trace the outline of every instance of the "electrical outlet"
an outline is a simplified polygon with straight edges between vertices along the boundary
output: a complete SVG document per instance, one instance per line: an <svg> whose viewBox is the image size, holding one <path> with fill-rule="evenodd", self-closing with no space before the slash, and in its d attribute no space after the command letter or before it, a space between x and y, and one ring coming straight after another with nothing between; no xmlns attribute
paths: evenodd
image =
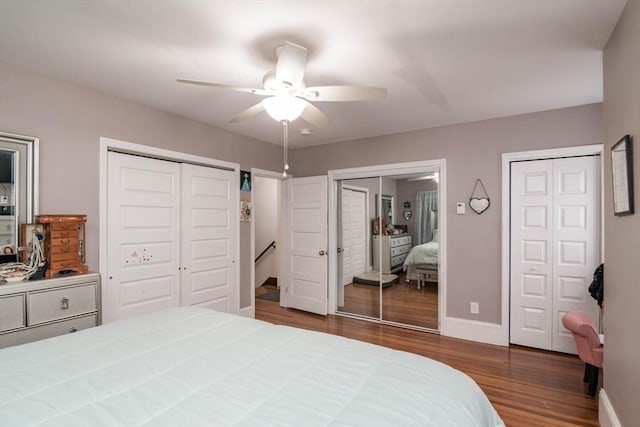
<svg viewBox="0 0 640 427"><path fill-rule="evenodd" d="M8 202L8 196L0 196L0 204L7 204Z"/></svg>
<svg viewBox="0 0 640 427"><path fill-rule="evenodd" d="M470 302L470 313L473 314L479 314L479 303L475 302Z"/></svg>

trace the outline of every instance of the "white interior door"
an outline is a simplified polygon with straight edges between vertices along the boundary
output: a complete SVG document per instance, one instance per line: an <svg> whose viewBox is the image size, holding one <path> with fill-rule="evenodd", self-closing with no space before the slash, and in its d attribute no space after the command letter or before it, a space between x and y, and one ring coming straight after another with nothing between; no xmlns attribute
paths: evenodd
<svg viewBox="0 0 640 427"><path fill-rule="evenodd" d="M342 241L342 282L343 286L353 282L353 277L366 271L366 263L367 213L366 208L367 204L366 189L361 189L350 186L343 186L342 193L341 215Z"/></svg>
<svg viewBox="0 0 640 427"><path fill-rule="evenodd" d="M326 315L327 311L328 278L327 231L327 176L294 178L288 180L287 196L288 206L288 255L286 284L284 289L287 306L298 309Z"/></svg>
<svg viewBox="0 0 640 427"><path fill-rule="evenodd" d="M180 164L172 162L117 153L108 152L108 244L108 280L105 293L107 301L103 305L103 317L105 322L179 305L179 267L180 217L179 213L180 191Z"/></svg>
<svg viewBox="0 0 640 427"><path fill-rule="evenodd" d="M594 271L600 263L601 257L600 249L601 233L601 196L600 192L601 180L600 172L601 165L600 156L553 159L555 195L554 206L554 264L553 287L552 350L571 353L576 353L575 343L572 334L562 326L562 316L569 311L584 311L590 314L594 322L598 323L598 307L596 301L590 296L588 289L592 280Z"/></svg>
<svg viewBox="0 0 640 427"><path fill-rule="evenodd" d="M571 310L582 310L591 313L596 321L596 303L589 297L588 288L592 274L600 259L600 159L596 156L590 156L511 163L511 304L510 343L551 350L575 353L575 347L570 333L564 329L561 322L563 314Z"/></svg>
<svg viewBox="0 0 640 427"><path fill-rule="evenodd" d="M181 207L182 211L181 232L182 241L181 248L181 305L201 306L219 311L237 313L238 307L238 283L235 254L237 245L233 225L238 219L238 207L233 196L234 187L232 187L233 171L183 163L181 177Z"/></svg>

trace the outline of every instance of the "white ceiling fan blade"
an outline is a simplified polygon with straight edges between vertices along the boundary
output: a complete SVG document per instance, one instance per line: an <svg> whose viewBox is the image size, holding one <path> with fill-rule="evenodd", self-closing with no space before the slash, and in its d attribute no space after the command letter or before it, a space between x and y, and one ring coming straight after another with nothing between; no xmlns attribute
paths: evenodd
<svg viewBox="0 0 640 427"><path fill-rule="evenodd" d="M228 123L235 123L246 120L259 114L265 110L261 102L254 105L244 110L233 117Z"/></svg>
<svg viewBox="0 0 640 427"><path fill-rule="evenodd" d="M387 93L387 89L378 87L344 86L319 86L315 87L309 87L304 90L304 98L313 101L365 101L382 99L386 97Z"/></svg>
<svg viewBox="0 0 640 427"><path fill-rule="evenodd" d="M267 96L272 94L272 92L263 89L251 88L247 88L230 85L218 83L209 82L192 80L182 79L177 79L177 82L190 84L204 86L213 87L238 91L251 93L259 95L263 95Z"/></svg>
<svg viewBox="0 0 640 427"><path fill-rule="evenodd" d="M284 84L286 88L291 86L297 88L301 87L306 67L307 57L307 49L303 47L290 42L285 42L280 49L276 67L276 80Z"/></svg>
<svg viewBox="0 0 640 427"><path fill-rule="evenodd" d="M318 127L322 127L326 126L330 124L330 119L320 110L312 104L305 101L307 105L306 106L301 115L301 118L314 126Z"/></svg>

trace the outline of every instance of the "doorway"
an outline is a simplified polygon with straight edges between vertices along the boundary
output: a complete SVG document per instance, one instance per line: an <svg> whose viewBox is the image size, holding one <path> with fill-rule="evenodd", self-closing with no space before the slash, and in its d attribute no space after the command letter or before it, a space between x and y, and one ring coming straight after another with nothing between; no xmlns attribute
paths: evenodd
<svg viewBox="0 0 640 427"><path fill-rule="evenodd" d="M252 210L251 233L251 306L242 310L242 314L249 317L255 317L255 299L257 298L273 302L282 306L285 301L284 295L280 295L283 283L284 263L286 256L286 182L281 173L255 168L251 168L251 186Z"/></svg>
<svg viewBox="0 0 640 427"><path fill-rule="evenodd" d="M444 192L441 186L444 175L444 160L335 171L329 172L332 204L330 208L330 253L337 256L331 257L329 289L331 313L406 327L437 332L440 324L440 313L445 294L444 247L444 216L439 207L444 211Z"/></svg>
<svg viewBox="0 0 640 427"><path fill-rule="evenodd" d="M254 262L254 280L255 298L265 299L269 301L280 302L279 261L281 254L281 246L282 242L279 236L280 191L281 180L274 177L264 176L253 176L252 192L254 229L253 238L255 251Z"/></svg>

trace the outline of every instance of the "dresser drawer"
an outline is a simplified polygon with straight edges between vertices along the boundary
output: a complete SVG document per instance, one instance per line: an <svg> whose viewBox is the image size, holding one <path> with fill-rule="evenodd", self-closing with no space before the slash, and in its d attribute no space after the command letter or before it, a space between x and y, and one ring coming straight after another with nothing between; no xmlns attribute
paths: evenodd
<svg viewBox="0 0 640 427"><path fill-rule="evenodd" d="M29 293L27 297L27 317L29 326L37 324L96 311L96 284L88 284L86 285L70 287L40 292Z"/></svg>
<svg viewBox="0 0 640 427"><path fill-rule="evenodd" d="M50 234L52 239L61 238L67 238L71 237L76 238L78 237L78 232L77 227L76 229L66 230L52 230Z"/></svg>
<svg viewBox="0 0 640 427"><path fill-rule="evenodd" d="M78 224L77 223L73 223L51 222L50 227L52 232L57 231L73 231L77 232L78 228Z"/></svg>
<svg viewBox="0 0 640 427"><path fill-rule="evenodd" d="M6 331L19 328L26 326L24 309L25 305L25 299L24 294L19 294L15 295L11 295L6 297L0 297L0 332Z"/></svg>
<svg viewBox="0 0 640 427"><path fill-rule="evenodd" d="M54 254L51 254L51 262L53 263L57 261L74 260L77 262L79 258L79 255L77 251L71 251L67 252L63 252Z"/></svg>
<svg viewBox="0 0 640 427"><path fill-rule="evenodd" d="M58 245L56 246L52 246L50 249L50 254L53 256L59 254L71 253L75 254L79 252L78 247L77 245Z"/></svg>
<svg viewBox="0 0 640 427"><path fill-rule="evenodd" d="M78 247L79 238L76 236L72 237L69 237L51 238L50 243L50 247L61 246Z"/></svg>
<svg viewBox="0 0 640 427"><path fill-rule="evenodd" d="M79 266L78 258L77 256L73 258L75 259L57 261L57 260L52 259L50 266L51 269L60 271L61 270L71 269L72 270L77 267Z"/></svg>
<svg viewBox="0 0 640 427"><path fill-rule="evenodd" d="M397 247L399 246L411 244L411 236L409 235L407 236L401 236L391 237L390 243L390 247Z"/></svg>
<svg viewBox="0 0 640 427"><path fill-rule="evenodd" d="M38 326L6 334L0 334L0 348L22 344L39 340L55 336L62 335L97 326L97 315L90 315L67 320L60 322Z"/></svg>
<svg viewBox="0 0 640 427"><path fill-rule="evenodd" d="M391 266L395 266L403 264L406 258L406 254L402 254L402 255L393 256L391 259Z"/></svg>

